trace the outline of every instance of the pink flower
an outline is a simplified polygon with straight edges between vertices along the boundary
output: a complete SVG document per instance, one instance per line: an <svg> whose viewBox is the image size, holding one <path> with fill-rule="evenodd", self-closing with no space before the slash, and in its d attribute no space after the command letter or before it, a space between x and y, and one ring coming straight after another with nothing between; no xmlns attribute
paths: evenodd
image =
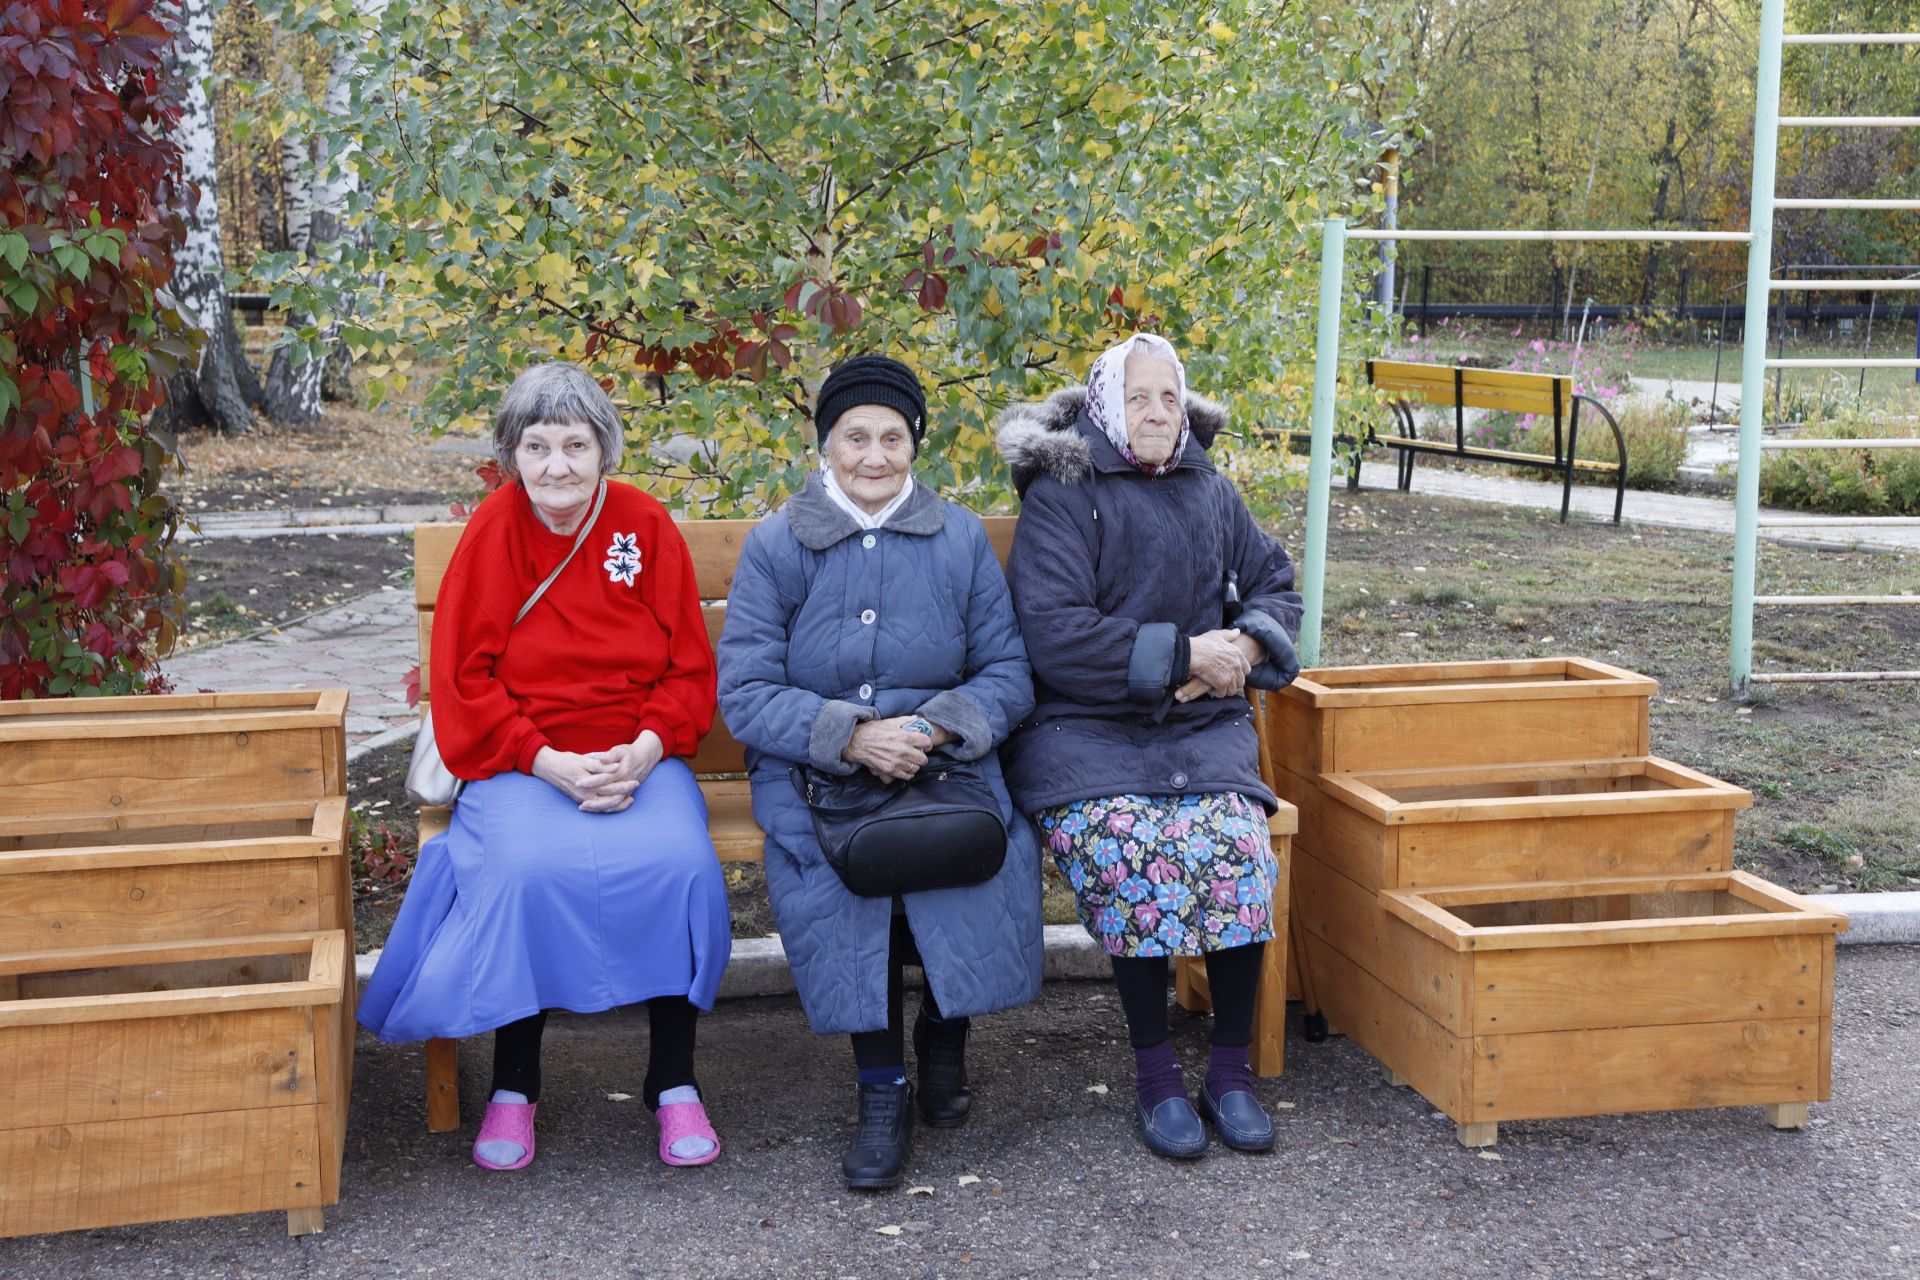
<svg viewBox="0 0 1920 1280"><path fill-rule="evenodd" d="M1150 901L1138 905L1135 909L1135 918L1142 927L1150 931L1157 927L1162 916L1161 910Z"/></svg>
<svg viewBox="0 0 1920 1280"><path fill-rule="evenodd" d="M1268 911L1265 906L1256 903L1242 904L1236 916L1240 923L1256 930L1267 922Z"/></svg>
<svg viewBox="0 0 1920 1280"><path fill-rule="evenodd" d="M1071 836L1062 829L1056 828L1048 837L1048 847L1052 852L1062 854L1070 851L1072 844Z"/></svg>
<svg viewBox="0 0 1920 1280"><path fill-rule="evenodd" d="M1156 884L1171 883L1179 878L1179 871L1165 856L1158 856L1144 869L1148 879Z"/></svg>
<svg viewBox="0 0 1920 1280"><path fill-rule="evenodd" d="M1134 815L1130 813L1116 813L1109 816L1108 821L1110 834L1119 835L1130 834L1134 824Z"/></svg>

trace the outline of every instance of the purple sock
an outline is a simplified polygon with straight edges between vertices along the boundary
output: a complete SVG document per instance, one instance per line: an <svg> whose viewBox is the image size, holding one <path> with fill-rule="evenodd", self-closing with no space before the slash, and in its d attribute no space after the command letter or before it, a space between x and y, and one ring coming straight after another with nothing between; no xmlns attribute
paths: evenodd
<svg viewBox="0 0 1920 1280"><path fill-rule="evenodd" d="M1234 1091L1253 1092L1253 1076L1250 1066L1248 1045L1231 1046L1214 1044L1211 1049L1206 1075L1206 1087L1212 1098L1219 1099Z"/></svg>
<svg viewBox="0 0 1920 1280"><path fill-rule="evenodd" d="M1138 1098L1148 1112L1169 1099L1187 1096L1180 1065L1168 1039L1158 1044L1147 1048L1136 1048L1136 1087Z"/></svg>

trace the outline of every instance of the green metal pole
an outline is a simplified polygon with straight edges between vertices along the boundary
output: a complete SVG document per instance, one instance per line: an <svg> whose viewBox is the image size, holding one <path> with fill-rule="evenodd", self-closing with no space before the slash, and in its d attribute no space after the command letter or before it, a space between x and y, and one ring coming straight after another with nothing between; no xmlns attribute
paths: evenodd
<svg viewBox="0 0 1920 1280"><path fill-rule="evenodd" d="M1324 590L1334 413L1339 355L1339 331L1347 234L1344 219L1330 218L1323 223L1323 239L1318 301L1318 321L1311 426L1307 528L1302 577L1304 609L1298 652L1303 667L1318 666Z"/></svg>
<svg viewBox="0 0 1920 1280"><path fill-rule="evenodd" d="M1743 339L1742 384L1738 469L1736 483L1736 518L1730 664L1733 696L1746 697L1751 669L1763 414L1779 117L1779 107L1785 0L1763 0L1760 21L1750 220L1751 231Z"/></svg>

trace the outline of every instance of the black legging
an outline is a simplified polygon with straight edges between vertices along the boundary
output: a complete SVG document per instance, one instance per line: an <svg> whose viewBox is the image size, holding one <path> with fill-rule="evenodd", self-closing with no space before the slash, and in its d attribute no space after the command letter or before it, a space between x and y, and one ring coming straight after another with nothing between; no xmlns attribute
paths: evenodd
<svg viewBox="0 0 1920 1280"><path fill-rule="evenodd" d="M1211 1042L1224 1048L1250 1045L1252 1020L1265 943L1256 943L1205 954L1214 1019ZM1164 957L1115 957L1111 960L1115 981L1128 1027L1130 1044L1137 1049L1151 1048L1169 1037L1167 1003L1168 958Z"/></svg>
<svg viewBox="0 0 1920 1280"><path fill-rule="evenodd" d="M660 1094L669 1089L695 1083L693 1068L698 1011L683 995L647 1000L650 1029L648 1069L643 1084L643 1097L648 1107L657 1108ZM523 1094L531 1102L538 1102L540 1091L540 1047L547 1016L545 1011L500 1027L495 1031L492 1091L509 1090Z"/></svg>
<svg viewBox="0 0 1920 1280"><path fill-rule="evenodd" d="M905 1061L905 1042L902 1010L904 999L903 968L909 964L920 964L920 958L907 918L903 913L892 916L889 944L887 993L888 1021L886 1029L852 1034L850 1038L857 1067L863 1069L877 1069L903 1066ZM939 1010L929 983L924 992L921 1007L930 1018L939 1019Z"/></svg>

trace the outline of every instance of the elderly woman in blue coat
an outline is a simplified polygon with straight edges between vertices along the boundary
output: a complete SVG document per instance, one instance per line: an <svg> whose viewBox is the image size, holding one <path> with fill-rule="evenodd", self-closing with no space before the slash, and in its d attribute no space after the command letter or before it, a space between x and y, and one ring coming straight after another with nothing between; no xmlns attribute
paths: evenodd
<svg viewBox="0 0 1920 1280"><path fill-rule="evenodd" d="M764 832L767 888L805 1012L817 1034L850 1033L858 1081L858 1126L841 1168L850 1188L891 1188L901 1180L915 1111L932 1127L963 1124L972 1105L963 1056L971 1017L1024 1003L1037 995L1043 970L1037 838L1014 811L1000 772L996 749L1034 704L1030 673L1003 573L978 517L947 503L909 474L926 427L924 393L914 372L893 359L867 354L839 364L820 388L814 415L823 465L781 511L761 522L745 542L718 651L722 716L747 751L754 816ZM1000 806L1009 834L1004 865L985 883L879 898L852 894L824 857L810 810L789 777L793 766L895 782L914 778L932 760L972 761ZM906 1076L902 967L920 964L927 984L913 1028L918 1088Z"/></svg>
<svg viewBox="0 0 1920 1280"><path fill-rule="evenodd" d="M1259 529L1234 488L1209 460L1208 447L1227 419L1218 405L1187 393L1182 365L1170 343L1142 333L1097 359L1086 385L1003 415L998 438L1024 502L1007 570L1037 685L1037 709L1008 744L1007 775L1018 804L1032 815L1075 895L1083 924L1109 954L1136 1059L1137 1115L1148 1148L1174 1158L1198 1157L1208 1142L1169 1042L1167 1003L1168 957L1205 955L1216 1020L1199 1107L1231 1148L1262 1151L1274 1144L1274 1126L1253 1095L1248 1050L1263 949L1273 937L1271 906L1278 871L1264 819L1278 802L1259 777L1257 740L1244 687L1278 688L1299 673L1293 647L1301 611L1289 557Z"/></svg>

